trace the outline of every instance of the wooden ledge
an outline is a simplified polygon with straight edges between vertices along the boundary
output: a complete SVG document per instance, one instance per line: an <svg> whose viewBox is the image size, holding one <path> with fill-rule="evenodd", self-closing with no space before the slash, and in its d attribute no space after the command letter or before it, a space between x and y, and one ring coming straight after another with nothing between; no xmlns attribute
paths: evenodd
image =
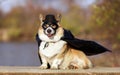
<svg viewBox="0 0 120 75"><path fill-rule="evenodd" d="M117 68L103 67L96 67L91 69L79 70L49 70L51 69L44 70L40 70L39 67L12 67L14 66L8 67L2 67L1 65L0 70L0 75L120 75L120 68L115 67Z"/></svg>

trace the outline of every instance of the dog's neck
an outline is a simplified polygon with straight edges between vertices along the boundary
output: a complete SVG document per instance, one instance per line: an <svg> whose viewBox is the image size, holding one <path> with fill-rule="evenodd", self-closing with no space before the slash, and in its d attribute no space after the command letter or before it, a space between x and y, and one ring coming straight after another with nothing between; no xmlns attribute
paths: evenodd
<svg viewBox="0 0 120 75"><path fill-rule="evenodd" d="M51 58L59 53L60 53L61 50L66 43L65 41L61 40L60 41L53 43L41 42L41 46L40 44L39 49L40 53L41 53L48 58Z"/></svg>

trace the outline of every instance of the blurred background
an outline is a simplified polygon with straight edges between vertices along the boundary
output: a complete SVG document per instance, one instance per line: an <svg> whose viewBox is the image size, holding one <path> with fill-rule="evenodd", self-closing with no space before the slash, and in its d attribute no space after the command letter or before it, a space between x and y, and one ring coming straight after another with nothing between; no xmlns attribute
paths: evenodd
<svg viewBox="0 0 120 75"><path fill-rule="evenodd" d="M35 36L38 30L40 22L39 19L39 15L40 13L44 14L48 14L50 13L54 14L61 13L62 15L61 25L65 28L71 30L71 31L77 38L82 39L92 40L97 42L109 49L112 50L112 53L108 52L102 54L91 56L89 56L95 66L116 67L120 67L120 58L119 60L120 54L120 4L120 0L0 0L0 66L39 66L40 64L38 56L38 50L37 43L35 40Z"/></svg>

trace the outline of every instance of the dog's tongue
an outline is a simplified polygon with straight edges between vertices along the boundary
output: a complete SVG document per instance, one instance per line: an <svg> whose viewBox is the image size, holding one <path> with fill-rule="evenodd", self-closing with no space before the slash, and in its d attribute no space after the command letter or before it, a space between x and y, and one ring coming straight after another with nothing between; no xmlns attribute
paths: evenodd
<svg viewBox="0 0 120 75"><path fill-rule="evenodd" d="M47 34L48 37L52 37L53 34Z"/></svg>

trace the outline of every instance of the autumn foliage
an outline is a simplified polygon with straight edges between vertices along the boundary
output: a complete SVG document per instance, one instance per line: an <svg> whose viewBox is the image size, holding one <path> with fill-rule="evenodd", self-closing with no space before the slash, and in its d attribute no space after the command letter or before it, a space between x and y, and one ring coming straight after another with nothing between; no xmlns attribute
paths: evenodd
<svg viewBox="0 0 120 75"><path fill-rule="evenodd" d="M42 7L42 5L36 6L35 7L34 1L31 2L28 0L28 3L24 7L22 6L14 7L9 13L5 14L1 11L0 12L0 33L1 31L2 30L6 30L9 38L8 37L8 41L35 41L35 36L36 34L40 23L39 18L39 14L41 13L46 14L51 13L55 14L60 13L62 14L62 19L61 24L64 28L69 29L70 29L75 36L82 39L88 39L100 42L108 48L119 53L120 45L120 0L101 0L101 2L97 1L92 5L85 9L82 8L73 1L75 0L60 0L64 3L63 4L67 6L67 9L64 11L58 10L54 8L51 7L47 8ZM113 55L109 61L112 62L116 62L114 63L116 64L110 63L110 65L112 64L112 66L120 66L120 64L117 62L120 62L120 61L115 59L120 56ZM99 61L99 64L104 64L103 62L101 63ZM109 64L105 64L107 67ZM0 40L1 41L2 41L1 37ZM109 56L108 54L107 56ZM96 60L95 62L97 62Z"/></svg>

